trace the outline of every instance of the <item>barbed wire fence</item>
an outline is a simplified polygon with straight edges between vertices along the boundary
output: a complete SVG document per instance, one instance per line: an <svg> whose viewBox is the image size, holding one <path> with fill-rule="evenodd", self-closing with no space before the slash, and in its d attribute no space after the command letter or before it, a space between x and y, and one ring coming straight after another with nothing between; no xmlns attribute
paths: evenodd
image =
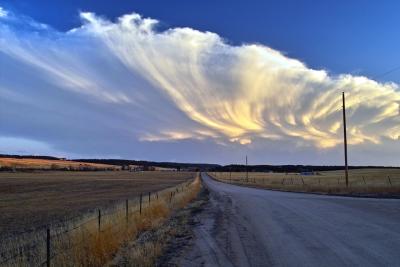
<svg viewBox="0 0 400 267"><path fill-rule="evenodd" d="M345 184L345 177L326 177L318 175L303 175L299 174L293 175L288 174L283 177L272 177L252 176L250 172L248 180L242 172L240 176L232 177L232 173L221 173L215 172L208 174L218 180L221 180L228 183L253 184L265 185L278 184L286 186L339 186ZM354 177L350 177L349 182L350 187L364 186L377 187L381 186L390 188L393 187L400 186L400 178L392 175L385 175L381 177L377 177L364 175L358 175Z"/></svg>
<svg viewBox="0 0 400 267"><path fill-rule="evenodd" d="M111 207L99 208L89 214L74 216L57 225L41 225L29 230L19 232L17 236L12 235L6 238L3 238L0 244L0 266L19 266L23 265L34 266L51 266L56 257L68 257L73 249L78 249L85 245L88 241L88 237L92 236L99 235L111 229L117 232L125 231L125 227L121 227L121 223L125 221L127 225L133 216L141 216L144 208L150 207L152 203L162 198L171 205L176 194L184 191L188 188L192 181L187 181L174 187L158 191L152 192L141 193L139 197L128 199ZM88 230L95 228L97 223L97 232ZM76 237L80 235L80 239ZM143 198L147 195L146 199Z"/></svg>

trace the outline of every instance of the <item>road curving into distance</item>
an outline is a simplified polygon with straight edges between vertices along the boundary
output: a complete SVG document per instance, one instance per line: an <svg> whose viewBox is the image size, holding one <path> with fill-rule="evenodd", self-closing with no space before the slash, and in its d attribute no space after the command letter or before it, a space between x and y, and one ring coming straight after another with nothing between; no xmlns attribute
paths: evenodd
<svg viewBox="0 0 400 267"><path fill-rule="evenodd" d="M203 212L195 216L198 222L194 227L195 238L193 247L182 257L181 266L335 266L400 266L400 199L354 198L274 191L237 186L219 182L202 173L204 183L210 192L210 200Z"/></svg>

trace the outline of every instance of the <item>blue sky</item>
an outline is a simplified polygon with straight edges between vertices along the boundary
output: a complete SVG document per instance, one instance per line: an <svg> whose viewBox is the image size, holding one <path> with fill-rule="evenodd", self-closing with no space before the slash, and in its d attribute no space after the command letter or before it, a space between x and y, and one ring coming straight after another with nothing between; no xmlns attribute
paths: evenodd
<svg viewBox="0 0 400 267"><path fill-rule="evenodd" d="M400 165L398 157L400 128L399 106L400 58L399 16L396 12L400 7L396 1L385 1L384 5L375 1L176 1L28 1L0 1L0 121L0 153L33 154L48 154L72 157L126 158L170 161L232 163L243 162L243 155L248 154L253 164L342 164L341 92L345 91L348 98L350 164Z"/></svg>
<svg viewBox="0 0 400 267"><path fill-rule="evenodd" d="M160 28L181 27L191 27L198 30L216 32L233 44L250 43L260 43L281 51L292 57L302 61L312 68L322 68L335 73L351 73L375 77L384 81L400 81L400 70L384 75L387 72L400 66L400 35L398 31L400 24L399 12L400 1L364 1L360 0L346 1L302 1L290 0L264 1L260 0L254 1L181 1L177 0L167 1L127 1L123 0L111 1L102 0L92 1L60 1L42 0L36 1L20 0L18 1L0 1L2 5L63 31L79 26L81 22L78 15L78 11L90 11L113 19L127 13L136 12L146 17L156 18L161 21Z"/></svg>

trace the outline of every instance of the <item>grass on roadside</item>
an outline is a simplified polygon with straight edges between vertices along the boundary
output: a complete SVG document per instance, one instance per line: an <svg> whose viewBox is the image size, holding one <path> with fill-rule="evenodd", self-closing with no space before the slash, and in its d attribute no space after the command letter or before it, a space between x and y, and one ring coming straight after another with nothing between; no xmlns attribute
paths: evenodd
<svg viewBox="0 0 400 267"><path fill-rule="evenodd" d="M65 228L71 230L65 233L64 229L60 229L51 233L51 266L102 266L111 261L120 248L126 243L136 238L141 232L155 228L162 224L170 215L175 210L183 207L196 196L200 189L200 179L198 175L192 183L184 183L172 188L165 189L153 195L151 202L147 202L143 201L142 210L140 214L138 204L129 206L128 217L125 209L120 209L116 212L105 213L101 217L101 221L100 226L96 217L91 219L82 226L79 227L69 226ZM16 239L2 246L7 249L18 247L17 255L14 253L0 255L0 266L39 266L46 263L46 249L43 234L31 235L33 247L26 247L21 249L20 243L24 240ZM135 258L137 262L141 262L140 266L146 266L148 262L153 262L151 255L158 255L161 249L156 246L149 247L145 244L137 249Z"/></svg>
<svg viewBox="0 0 400 267"><path fill-rule="evenodd" d="M400 169L356 169L349 172L349 187L346 186L345 179L343 175L343 171L337 171L319 172L312 175L303 175L296 173L255 173L249 172L248 175L244 172L224 172L208 173L215 179L224 182L229 183L276 190L302 192L322 193L329 194L358 195L391 196L400 196Z"/></svg>
<svg viewBox="0 0 400 267"><path fill-rule="evenodd" d="M187 221L183 222L176 222L176 220L187 220L189 216L184 208L198 196L201 189L200 179L198 177L193 185L192 189L183 194L178 194L174 205L169 211L168 217L170 217L171 213L178 214L178 217L174 217L173 223L164 219L159 221L158 224L148 228L146 232L129 244L125 244L125 248L122 252L123 255L118 255L115 259L113 263L109 264L109 266L127 266L144 267L157 266L157 260L165 253L165 249L170 241L183 235L184 235L187 227Z"/></svg>

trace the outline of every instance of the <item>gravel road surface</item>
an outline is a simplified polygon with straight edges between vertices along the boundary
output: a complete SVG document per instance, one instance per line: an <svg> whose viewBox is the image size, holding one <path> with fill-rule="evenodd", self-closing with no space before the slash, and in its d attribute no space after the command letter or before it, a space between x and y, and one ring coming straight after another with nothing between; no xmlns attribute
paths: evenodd
<svg viewBox="0 0 400 267"><path fill-rule="evenodd" d="M196 218L198 222L194 227L195 240L193 246L183 256L179 265L186 266L338 266L400 266L400 199L388 199L356 198L282 192L236 186L215 181L206 175L202 174L203 181L210 192L210 200L204 211L198 214Z"/></svg>

